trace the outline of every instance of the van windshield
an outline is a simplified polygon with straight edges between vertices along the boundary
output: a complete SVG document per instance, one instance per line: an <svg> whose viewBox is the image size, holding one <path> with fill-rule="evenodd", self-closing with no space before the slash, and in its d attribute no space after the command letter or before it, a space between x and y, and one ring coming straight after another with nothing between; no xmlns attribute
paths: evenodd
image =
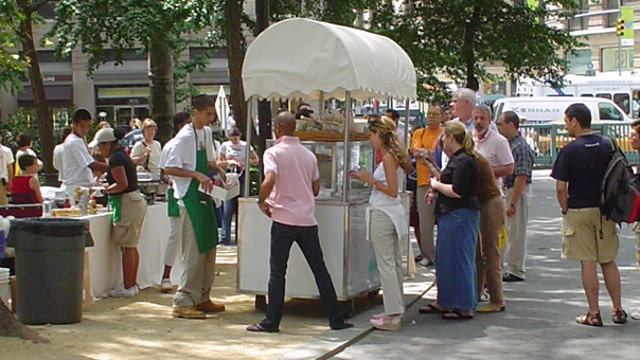
<svg viewBox="0 0 640 360"><path fill-rule="evenodd" d="M624 119L624 118L620 111L610 104L606 103L598 103L599 114L600 120L611 120L620 121Z"/></svg>

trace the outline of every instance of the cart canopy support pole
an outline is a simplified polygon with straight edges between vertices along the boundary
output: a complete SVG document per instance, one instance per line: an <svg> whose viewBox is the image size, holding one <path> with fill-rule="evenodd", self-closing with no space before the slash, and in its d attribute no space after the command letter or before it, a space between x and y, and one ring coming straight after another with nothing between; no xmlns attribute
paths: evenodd
<svg viewBox="0 0 640 360"><path fill-rule="evenodd" d="M343 127L344 127L344 135L343 158L343 163L342 182L343 186L342 199L343 203L348 201L348 173L350 161L350 151L349 147L350 133L351 112L351 92L346 90L345 95L345 115Z"/></svg>

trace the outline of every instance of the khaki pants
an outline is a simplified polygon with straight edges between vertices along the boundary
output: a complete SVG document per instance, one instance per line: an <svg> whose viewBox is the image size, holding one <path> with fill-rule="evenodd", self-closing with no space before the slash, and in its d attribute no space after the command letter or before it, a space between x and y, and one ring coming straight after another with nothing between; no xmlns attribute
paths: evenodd
<svg viewBox="0 0 640 360"><path fill-rule="evenodd" d="M380 210L371 210L370 229L371 239L375 254L383 292L383 299L385 314L389 315L404 314L403 291L403 277L402 254L400 243L394 226L391 220L387 214Z"/></svg>
<svg viewBox="0 0 640 360"><path fill-rule="evenodd" d="M7 205L8 203L8 199L7 195L8 193L5 187L0 184L0 205Z"/></svg>
<svg viewBox="0 0 640 360"><path fill-rule="evenodd" d="M215 274L215 267L216 247L202 254L199 253L195 236L191 222L185 207L179 206L180 218L181 240L183 269L180 278L179 286L173 301L173 307L193 306L197 305L205 301L209 300Z"/></svg>
<svg viewBox="0 0 640 360"><path fill-rule="evenodd" d="M506 262L505 272L516 276L520 278L525 278L526 239L526 230L528 219L528 195L530 186L526 185L516 206L516 214L506 218L507 240L505 245L504 258ZM513 187L505 191L507 205L511 203L511 198L513 191Z"/></svg>
<svg viewBox="0 0 640 360"><path fill-rule="evenodd" d="M430 186L425 185L423 186L418 186L416 197L420 228L420 241L421 249L420 249L422 256L431 262L435 262L434 232L435 224L435 201L428 205L424 198Z"/></svg>
<svg viewBox="0 0 640 360"><path fill-rule="evenodd" d="M505 215L504 203L501 196L497 196L481 205L480 220L480 240L478 243L476 257L478 295L482 294L483 287L486 283L490 297L490 301L495 304L504 302L502 280L500 251L498 247L498 241L500 229L504 225Z"/></svg>

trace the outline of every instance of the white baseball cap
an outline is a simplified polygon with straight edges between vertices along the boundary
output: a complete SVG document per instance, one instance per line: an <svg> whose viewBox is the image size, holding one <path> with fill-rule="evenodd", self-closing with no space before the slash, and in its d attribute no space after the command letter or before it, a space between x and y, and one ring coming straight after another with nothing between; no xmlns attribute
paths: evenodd
<svg viewBox="0 0 640 360"><path fill-rule="evenodd" d="M95 135L93 140L89 143L89 147L91 148L96 147L99 143L112 142L117 140L113 128L104 128L97 131Z"/></svg>

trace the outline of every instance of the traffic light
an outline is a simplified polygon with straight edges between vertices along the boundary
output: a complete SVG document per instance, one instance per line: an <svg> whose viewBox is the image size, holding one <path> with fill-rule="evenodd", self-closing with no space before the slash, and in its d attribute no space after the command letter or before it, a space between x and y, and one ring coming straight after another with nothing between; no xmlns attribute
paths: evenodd
<svg viewBox="0 0 640 360"><path fill-rule="evenodd" d="M622 36L624 35L625 21L624 19L620 18L618 18L616 22L616 35L618 36Z"/></svg>

